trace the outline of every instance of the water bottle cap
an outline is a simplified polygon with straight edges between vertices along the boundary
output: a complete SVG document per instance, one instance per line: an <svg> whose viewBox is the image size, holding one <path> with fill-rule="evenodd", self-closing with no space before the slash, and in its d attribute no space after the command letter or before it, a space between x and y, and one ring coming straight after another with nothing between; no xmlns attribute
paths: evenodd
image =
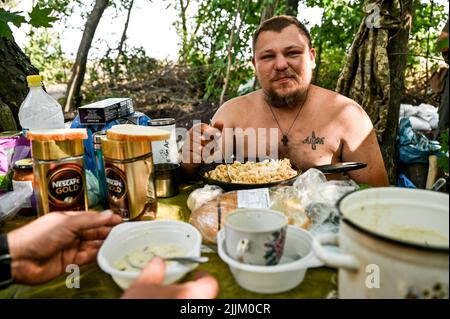
<svg viewBox="0 0 450 319"><path fill-rule="evenodd" d="M40 75L29 75L31 76L27 76L27 80L28 84L29 87L42 86L42 76Z"/></svg>

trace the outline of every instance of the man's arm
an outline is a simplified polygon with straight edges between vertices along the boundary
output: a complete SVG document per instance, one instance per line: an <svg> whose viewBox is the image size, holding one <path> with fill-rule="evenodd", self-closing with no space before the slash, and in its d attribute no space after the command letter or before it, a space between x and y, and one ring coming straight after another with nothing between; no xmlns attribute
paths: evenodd
<svg viewBox="0 0 450 319"><path fill-rule="evenodd" d="M360 184L367 184L373 186L387 186L389 183L388 178L380 148L370 119L363 109L356 104L345 107L340 118L342 126L342 147L341 158L342 162L362 162L367 164L366 168L349 172L348 174L351 179Z"/></svg>

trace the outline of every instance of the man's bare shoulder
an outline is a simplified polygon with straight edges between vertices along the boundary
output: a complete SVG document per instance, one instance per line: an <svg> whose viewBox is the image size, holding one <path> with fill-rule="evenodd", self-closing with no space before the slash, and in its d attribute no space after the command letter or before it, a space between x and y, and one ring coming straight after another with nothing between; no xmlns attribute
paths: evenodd
<svg viewBox="0 0 450 319"><path fill-rule="evenodd" d="M367 116L366 112L363 109L356 101L341 94L327 89L316 86L313 86L319 103L320 103L321 107L326 108L328 112L329 112L335 116L342 115L338 116L345 119L349 116L354 117L363 117Z"/></svg>
<svg viewBox="0 0 450 319"><path fill-rule="evenodd" d="M242 96L239 96L229 100L222 105L219 109L234 110L238 110L247 108L258 103L256 102L260 99L261 95L261 94L260 90L252 92L251 92Z"/></svg>
<svg viewBox="0 0 450 319"><path fill-rule="evenodd" d="M250 110L254 111L254 107L261 104L257 102L261 99L261 91L255 91L242 96L239 96L229 100L220 106L214 115L214 119L223 120L227 120L233 122L238 122L239 118L246 115Z"/></svg>

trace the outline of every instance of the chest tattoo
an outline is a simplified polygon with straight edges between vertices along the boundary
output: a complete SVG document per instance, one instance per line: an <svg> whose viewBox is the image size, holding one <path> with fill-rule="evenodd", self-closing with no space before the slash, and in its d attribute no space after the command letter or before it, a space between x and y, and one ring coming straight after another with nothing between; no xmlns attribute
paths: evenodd
<svg viewBox="0 0 450 319"><path fill-rule="evenodd" d="M316 137L315 133L313 130L311 136L306 137L303 141L303 144L310 144L312 148L312 150L316 150L317 146L317 144L324 144L325 137Z"/></svg>

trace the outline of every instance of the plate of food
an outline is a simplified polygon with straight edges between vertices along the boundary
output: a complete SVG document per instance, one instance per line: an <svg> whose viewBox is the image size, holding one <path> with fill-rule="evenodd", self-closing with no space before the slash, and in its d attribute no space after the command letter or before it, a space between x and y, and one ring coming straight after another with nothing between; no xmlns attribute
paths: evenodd
<svg viewBox="0 0 450 319"><path fill-rule="evenodd" d="M199 173L201 178L205 184L217 185L225 190L248 189L270 187L282 184L292 184L297 177L301 174L301 171L291 164L289 159L266 159L261 161L244 159L244 162L236 161L232 163L214 163L203 165L200 169Z"/></svg>

